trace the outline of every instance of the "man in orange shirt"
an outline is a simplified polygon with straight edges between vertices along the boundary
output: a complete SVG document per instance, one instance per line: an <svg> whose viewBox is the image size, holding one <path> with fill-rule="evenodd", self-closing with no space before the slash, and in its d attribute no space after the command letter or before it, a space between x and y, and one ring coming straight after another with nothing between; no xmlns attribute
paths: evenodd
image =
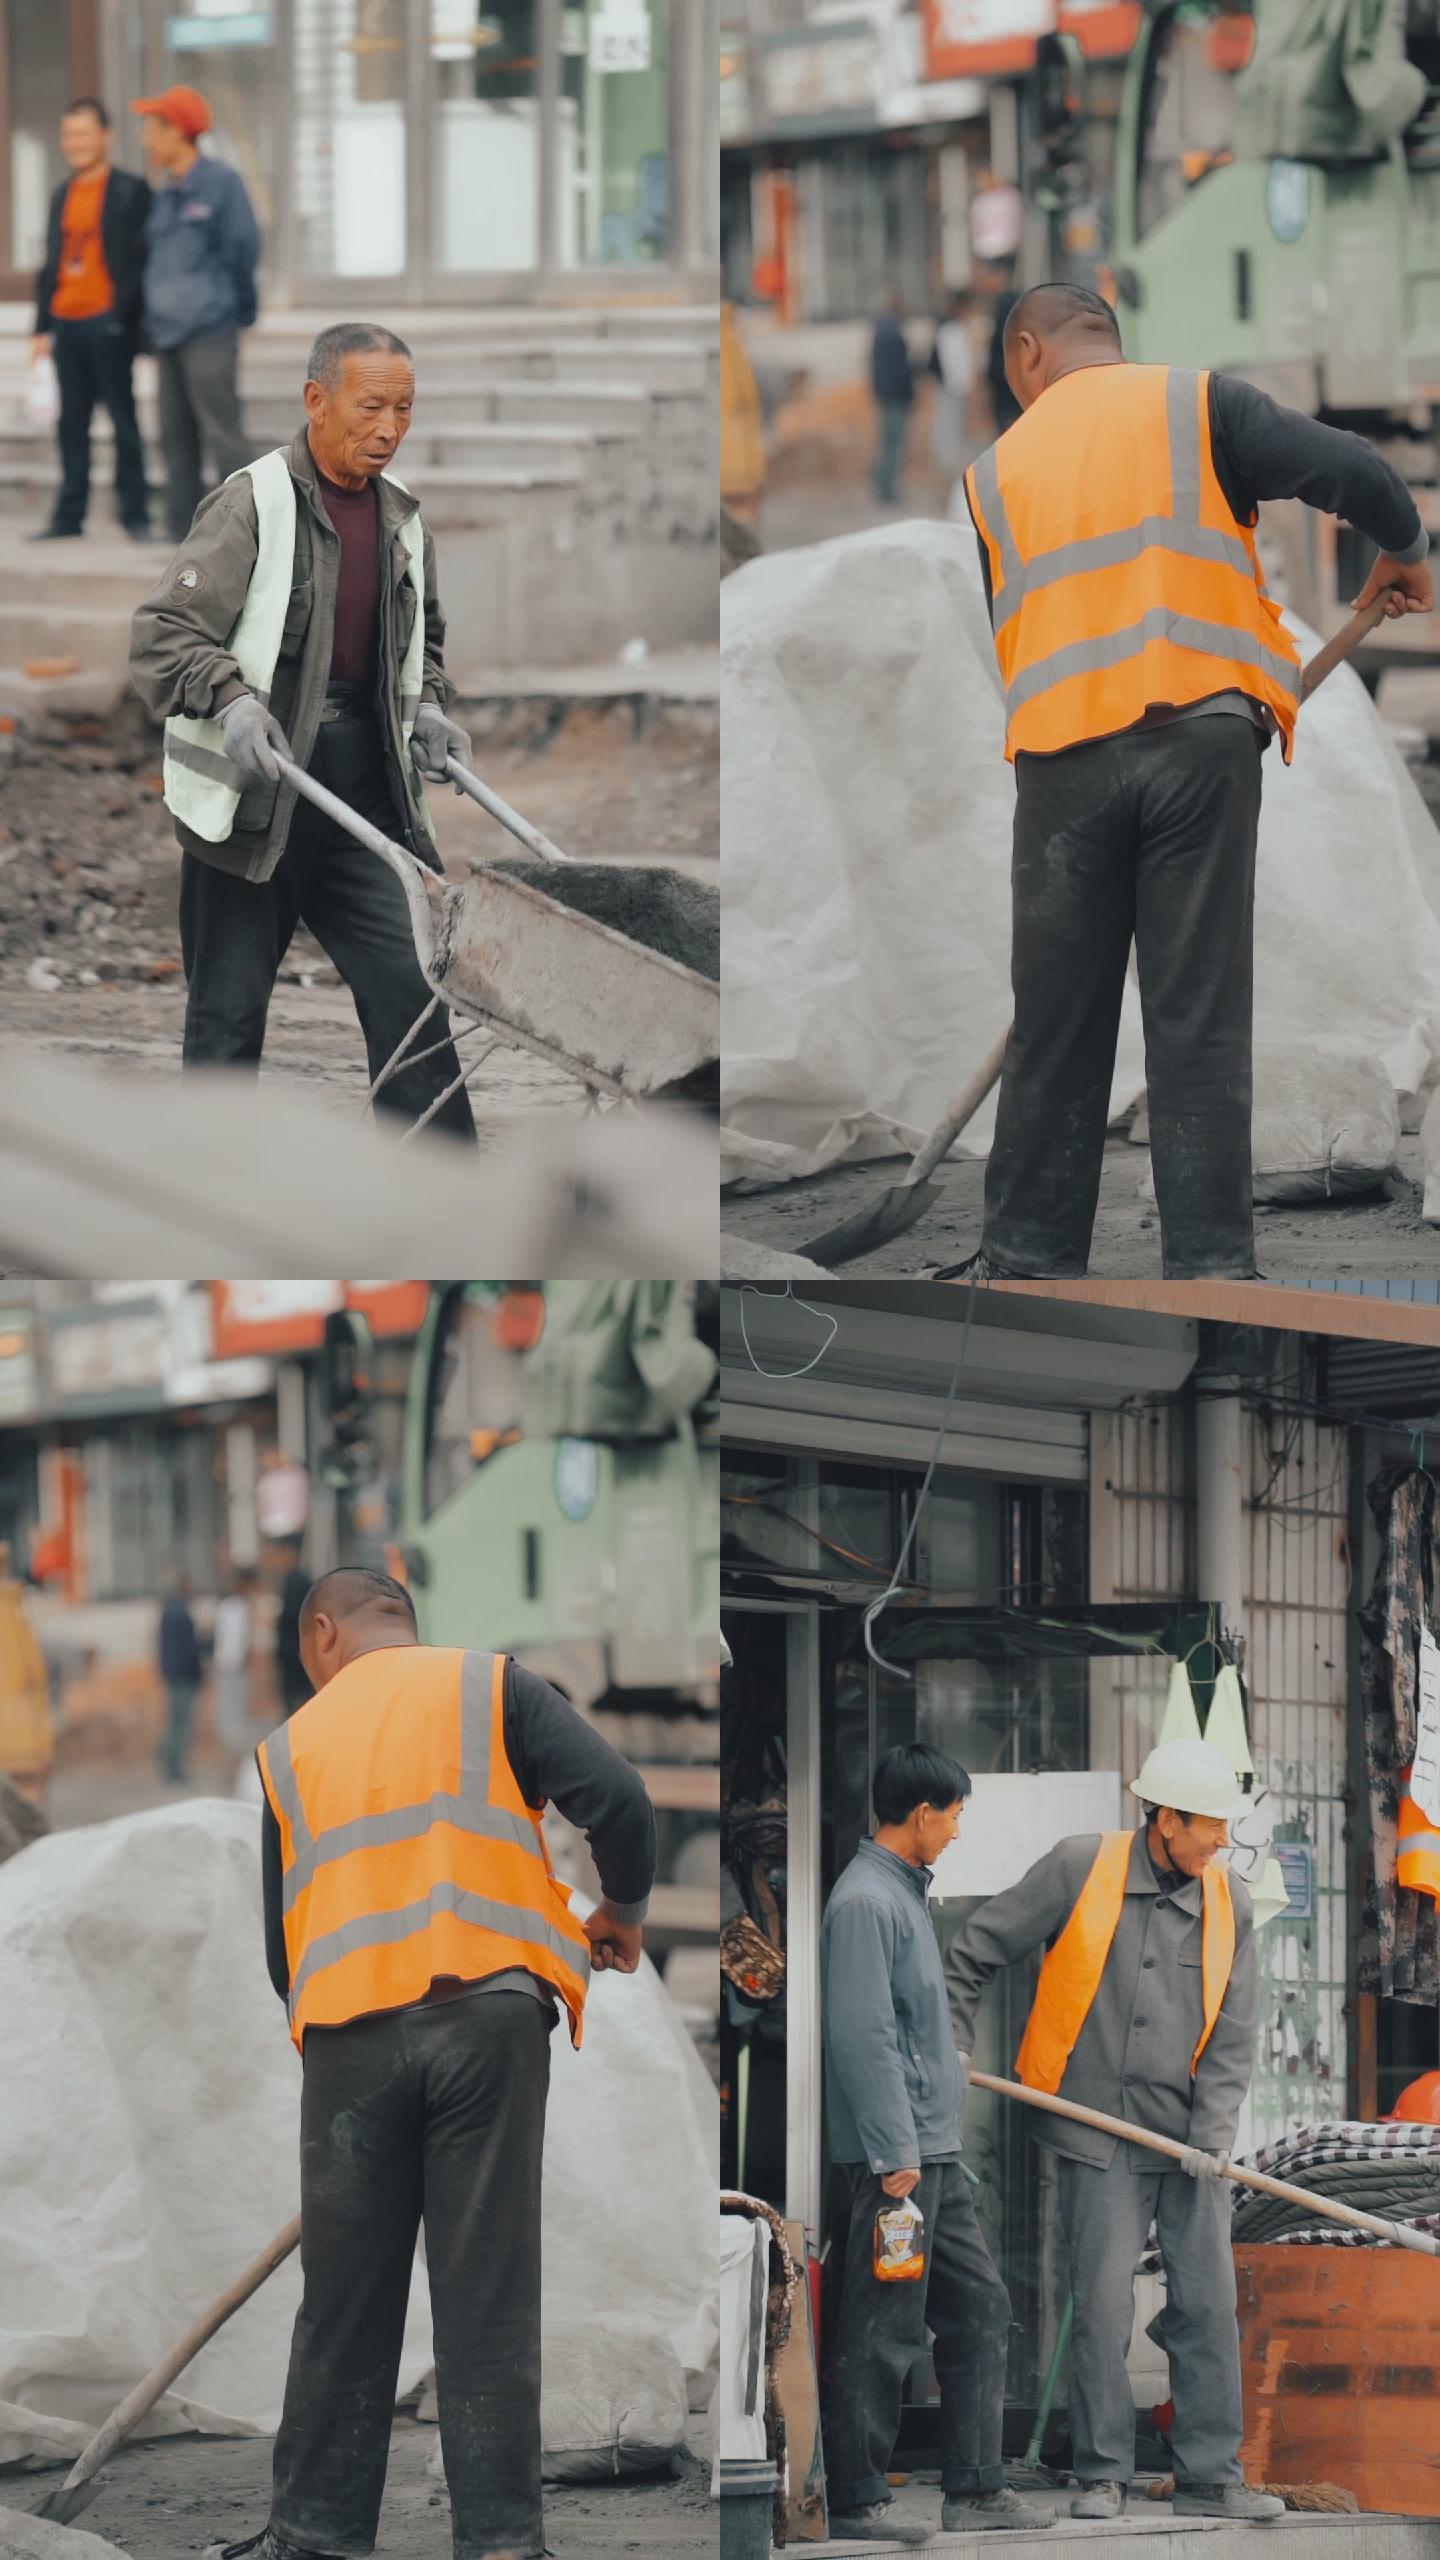
<svg viewBox="0 0 1440 2560"><path fill-rule="evenodd" d="M132 370L139 325L150 190L146 180L109 166L110 118L100 100L74 100L60 119L60 145L74 175L56 189L50 208L46 256L38 278L33 359L52 352L60 391L59 445L62 477L50 523L31 539L75 538L83 532L89 497L91 420L98 401L108 410L114 428L116 505L120 521L133 540L149 540L148 502L142 441L134 404Z"/></svg>

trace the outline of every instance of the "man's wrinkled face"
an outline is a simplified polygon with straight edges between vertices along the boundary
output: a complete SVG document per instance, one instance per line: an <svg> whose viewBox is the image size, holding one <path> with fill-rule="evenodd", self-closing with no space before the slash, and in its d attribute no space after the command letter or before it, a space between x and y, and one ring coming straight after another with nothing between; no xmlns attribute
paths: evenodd
<svg viewBox="0 0 1440 2560"><path fill-rule="evenodd" d="M1228 1842L1228 1823L1226 1818L1182 1814L1172 1809L1161 1808L1157 1826L1171 1864L1188 1877L1200 1876Z"/></svg>
<svg viewBox="0 0 1440 2560"><path fill-rule="evenodd" d="M59 131L61 153L69 166L79 176L101 167L106 156L107 130L93 111L86 109L62 116Z"/></svg>
<svg viewBox="0 0 1440 2560"><path fill-rule="evenodd" d="M327 475L342 482L376 478L392 461L411 425L415 388L414 371L407 359L379 349L346 355L338 384L333 389L311 382L304 387L313 449Z"/></svg>

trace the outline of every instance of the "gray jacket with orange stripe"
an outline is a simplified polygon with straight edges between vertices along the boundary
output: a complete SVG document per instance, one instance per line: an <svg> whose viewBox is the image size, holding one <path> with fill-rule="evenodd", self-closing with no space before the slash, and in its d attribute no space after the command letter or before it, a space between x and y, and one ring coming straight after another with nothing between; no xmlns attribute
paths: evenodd
<svg viewBox="0 0 1440 2560"><path fill-rule="evenodd" d="M1235 1957L1222 2007L1192 2080L1189 2066L1204 2027L1202 1984L1202 1889L1198 1879L1163 1891L1141 1829L1134 1836L1121 1914L1100 1982L1060 2083L1059 2095L1205 2150L1230 2149L1252 2073L1259 2011L1259 1977L1250 1892L1240 1880L1230 1878L1236 1928ZM1042 1950L1068 1921L1099 1849L1100 1834L1067 1838L1035 1863L1018 1884L988 1900L966 1921L946 1952L945 1971L957 2046L971 2051L981 1993L996 1972ZM1058 2155L1087 2164L1108 2167L1119 2147L1118 2138L1034 2110L1033 2129ZM1126 2143L1130 2167L1142 2174L1159 2165L1156 2155ZM1014 2055L1006 2051L997 2067L1011 2077Z"/></svg>

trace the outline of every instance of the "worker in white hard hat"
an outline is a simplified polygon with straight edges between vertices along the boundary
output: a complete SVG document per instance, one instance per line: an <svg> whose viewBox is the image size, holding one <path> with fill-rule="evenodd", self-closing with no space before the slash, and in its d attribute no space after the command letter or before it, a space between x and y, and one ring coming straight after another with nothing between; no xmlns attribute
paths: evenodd
<svg viewBox="0 0 1440 2560"><path fill-rule="evenodd" d="M1258 2016L1258 1974L1249 1890L1226 1872L1227 1818L1244 1798L1230 1760L1217 1747L1195 1739L1157 1746L1130 1787L1145 1809L1142 1829L1064 1839L966 1922L945 1957L956 2046L969 2057L981 1992L995 1974L1048 1946L1014 2071L1022 2082L1185 2143L1183 2165L1066 2118L1036 2115L1036 2132L1058 2156L1059 2202L1068 2247L1074 2318L1068 2388L1077 2488L1071 2515L1103 2523L1120 2517L1135 2464L1135 2409L1125 2362L1134 2320L1134 2272L1153 2221L1168 2286L1163 2335L1170 2366L1177 2514L1263 2521L1283 2513L1282 2501L1246 2487L1241 2469L1242 2405L1229 2189L1222 2175L1252 2073Z"/></svg>

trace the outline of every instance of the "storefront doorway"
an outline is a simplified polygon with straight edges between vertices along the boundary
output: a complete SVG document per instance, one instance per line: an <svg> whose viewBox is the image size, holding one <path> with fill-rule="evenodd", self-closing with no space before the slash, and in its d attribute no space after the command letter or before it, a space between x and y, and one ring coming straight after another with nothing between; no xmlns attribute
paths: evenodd
<svg viewBox="0 0 1440 2560"><path fill-rule="evenodd" d="M43 253L49 197L62 172L57 139L59 118L69 99L94 92L98 81L97 0L0 0L0 298L17 299L30 295Z"/></svg>

